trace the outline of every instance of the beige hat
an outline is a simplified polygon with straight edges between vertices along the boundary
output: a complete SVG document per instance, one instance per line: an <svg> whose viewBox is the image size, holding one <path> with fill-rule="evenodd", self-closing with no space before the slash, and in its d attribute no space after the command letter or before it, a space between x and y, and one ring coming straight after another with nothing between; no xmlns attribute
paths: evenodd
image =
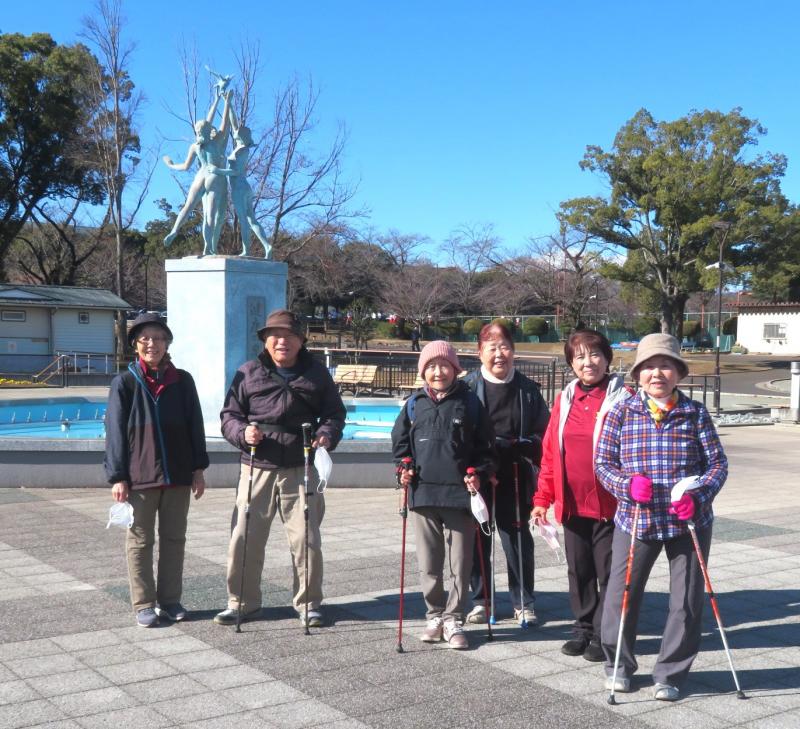
<svg viewBox="0 0 800 729"><path fill-rule="evenodd" d="M676 338L668 334L658 333L653 333L642 338L637 348L635 361L631 369L631 376L634 381L638 381L639 370L647 359L659 355L668 357L676 362L681 379L688 375L688 366L681 356L680 343Z"/></svg>

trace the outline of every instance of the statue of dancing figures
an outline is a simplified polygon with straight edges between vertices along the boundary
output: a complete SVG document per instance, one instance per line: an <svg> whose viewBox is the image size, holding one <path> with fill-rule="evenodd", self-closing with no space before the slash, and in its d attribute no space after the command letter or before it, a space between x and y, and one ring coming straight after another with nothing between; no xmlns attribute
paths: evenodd
<svg viewBox="0 0 800 729"><path fill-rule="evenodd" d="M228 165L225 169L212 165L208 165L208 171L213 174L228 177L230 181L231 195L241 232L242 244L241 256L250 256L250 249L251 236L253 232L264 247L266 259L272 259L271 248L267 234L255 216L252 189L246 178L247 167L253 142L251 131L247 126L239 124L232 106L228 106L228 116L235 146L228 158Z"/></svg>
<svg viewBox="0 0 800 729"><path fill-rule="evenodd" d="M217 254L217 246L226 214L228 193L224 178L210 171L210 167L224 165L228 133L228 126L231 92L226 90L230 77L220 78L215 87L215 98L205 119L195 123L196 141L190 145L185 162L176 165L168 155L162 159L171 170L187 171L196 156L200 166L189 189L186 200L176 219L171 232L163 239L166 246L171 244L191 212L202 198L204 248L201 255ZM219 101L222 95L225 99L220 130L215 130L212 125Z"/></svg>

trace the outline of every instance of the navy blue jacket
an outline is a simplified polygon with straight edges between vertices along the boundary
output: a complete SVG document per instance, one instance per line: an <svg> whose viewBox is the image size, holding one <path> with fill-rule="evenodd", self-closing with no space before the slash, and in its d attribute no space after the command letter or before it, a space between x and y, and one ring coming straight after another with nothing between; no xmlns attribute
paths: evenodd
<svg viewBox="0 0 800 729"><path fill-rule="evenodd" d="M406 405L399 414L392 431L393 459L399 464L404 457L412 457L416 475L409 493L409 509L428 506L470 509L470 497L464 483L467 467L475 467L484 483L495 470L494 453L494 430L485 409L476 396L463 382L458 381L453 391L440 401L433 401L422 388L411 396L415 398L413 423Z"/></svg>
<svg viewBox="0 0 800 729"><path fill-rule="evenodd" d="M111 383L105 419L106 435L105 471L109 483L126 482L133 490L169 485L191 485L194 470L207 468L209 464L201 409L194 381L190 374L184 370L177 370L178 381L165 387L156 400L152 395L146 384L138 362L129 365L128 371L116 376Z"/></svg>

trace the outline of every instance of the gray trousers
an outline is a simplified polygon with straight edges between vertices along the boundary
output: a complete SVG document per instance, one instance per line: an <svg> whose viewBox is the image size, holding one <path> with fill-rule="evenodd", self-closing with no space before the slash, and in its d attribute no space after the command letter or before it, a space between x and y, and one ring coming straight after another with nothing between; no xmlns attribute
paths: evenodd
<svg viewBox="0 0 800 729"><path fill-rule="evenodd" d="M165 488L154 488L129 491L128 500L134 511L134 524L126 533L126 552L132 605L135 611L154 606L158 603L163 606L180 602L182 591L182 579L188 514L191 490L189 486L172 486ZM158 536L159 540L157 582L154 576L153 563L156 518L158 522Z"/></svg>
<svg viewBox="0 0 800 729"><path fill-rule="evenodd" d="M467 604L470 598L469 586L475 533L475 522L470 512L465 509L438 507L419 507L413 511L418 561L422 592L427 607L426 618L440 617L445 621L453 620L462 621ZM448 569L450 580L448 593L445 599L444 578L445 560L448 556Z"/></svg>
<svg viewBox="0 0 800 729"><path fill-rule="evenodd" d="M636 540L635 546L628 607L622 639L618 677L629 678L639 667L634 653L639 615L646 583L653 565L663 547L669 560L670 583L669 606L660 649L653 671L654 682L681 687L699 650L701 635L701 622L704 599L704 581L690 533L665 541L648 541ZM607 676L612 676L630 540L630 535L616 528L613 537L611 571L607 587L602 618L601 639L606 658L605 669ZM705 561L708 559L712 529L697 530L697 535Z"/></svg>

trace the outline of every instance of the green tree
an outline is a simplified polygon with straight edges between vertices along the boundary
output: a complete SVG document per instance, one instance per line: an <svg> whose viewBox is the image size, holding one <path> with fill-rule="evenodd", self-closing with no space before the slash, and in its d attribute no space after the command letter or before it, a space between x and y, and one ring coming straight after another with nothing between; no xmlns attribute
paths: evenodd
<svg viewBox="0 0 800 729"><path fill-rule="evenodd" d="M83 45L59 46L48 34L38 33L27 36L16 34L0 34L0 278L8 248L39 206L48 199L65 198L81 198L93 203L102 203L103 189L82 152L86 147L81 132L88 109L85 80L94 60Z"/></svg>
<svg viewBox="0 0 800 729"><path fill-rule="evenodd" d="M690 294L703 288L699 273L705 264L718 260L718 244L713 225L718 220L732 223L728 243L747 241L756 248L771 240L788 206L779 184L786 167L786 157L777 154L751 155L750 150L766 132L757 121L745 117L738 108L726 114L716 111L693 112L675 121L658 122L643 108L619 130L609 153L594 145L588 146L580 167L604 176L611 189L610 197L575 198L561 204L565 220L609 245L637 254L632 269L618 263L605 264L603 272L613 278L654 292L658 296L662 331L680 336L685 305Z"/></svg>

